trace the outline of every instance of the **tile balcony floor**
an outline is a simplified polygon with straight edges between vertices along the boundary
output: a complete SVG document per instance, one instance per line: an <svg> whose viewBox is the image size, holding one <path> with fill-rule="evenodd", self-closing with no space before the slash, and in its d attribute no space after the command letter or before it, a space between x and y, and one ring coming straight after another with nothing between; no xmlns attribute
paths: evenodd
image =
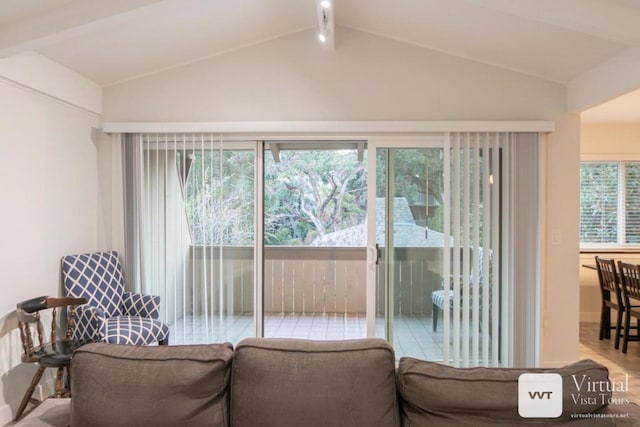
<svg viewBox="0 0 640 427"><path fill-rule="evenodd" d="M264 321L265 337L296 338L318 340L337 340L361 338L366 337L366 321L365 316L324 314L309 315L295 314L267 314ZM199 344L229 341L235 345L244 338L254 336L253 315L234 315L221 317L187 316L178 320L171 325L170 343L175 345L184 344ZM442 331L432 332L432 320L430 314L428 317L410 316L396 317L394 325L394 347L397 358L409 356L425 360L442 361ZM376 323L376 336L384 337L384 319L378 319Z"/></svg>

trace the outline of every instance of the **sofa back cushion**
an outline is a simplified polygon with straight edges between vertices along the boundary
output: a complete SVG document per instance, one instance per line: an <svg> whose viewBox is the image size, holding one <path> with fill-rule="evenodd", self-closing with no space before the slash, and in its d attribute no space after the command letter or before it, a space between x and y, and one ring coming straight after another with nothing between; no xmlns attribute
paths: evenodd
<svg viewBox="0 0 640 427"><path fill-rule="evenodd" d="M231 344L194 345L186 346L161 346L147 347L96 343L83 346L75 352L72 362L72 382L71 425L76 426L222 426L229 426L229 386L233 353Z"/></svg>
<svg viewBox="0 0 640 427"><path fill-rule="evenodd" d="M602 409L611 396L610 392L600 390L600 384L609 384L608 371L606 367L590 360L583 360L561 368L553 369L455 368L435 363L408 358L402 358L399 363L398 376L398 386L401 399L403 425L411 426L434 425L445 427L465 425L484 426L492 426L499 423L511 425L529 425L543 420L520 417L518 410L518 377L524 373L556 373L562 377L563 387L563 410L560 419L545 419L555 425L605 425L602 419L589 419L572 417L572 414L582 414L595 412Z"/></svg>
<svg viewBox="0 0 640 427"><path fill-rule="evenodd" d="M249 338L239 343L235 350L233 367L231 393L231 425L235 427L275 426L279 427L348 426L400 426L395 382L395 359L393 349L382 339L367 339L343 341L317 341L257 338Z"/></svg>

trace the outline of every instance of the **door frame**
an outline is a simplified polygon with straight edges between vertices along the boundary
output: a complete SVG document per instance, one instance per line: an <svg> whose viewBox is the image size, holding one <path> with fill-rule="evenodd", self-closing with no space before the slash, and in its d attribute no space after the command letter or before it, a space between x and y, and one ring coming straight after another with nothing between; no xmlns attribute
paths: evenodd
<svg viewBox="0 0 640 427"><path fill-rule="evenodd" d="M377 173L376 162L378 149L417 148L437 148L444 147L445 133L434 133L417 136L395 136L375 137L367 139L367 162L367 262L366 272L367 278L366 295L367 299L366 303L367 337L376 337L376 313L378 273L378 249L376 245L376 191ZM393 344L393 323L390 310L393 306L393 284L385 280L385 293L386 297L385 312L385 330L383 338ZM385 214L386 221L385 230L389 230L389 224L393 224L393 214ZM389 259L390 255L389 251L385 251L385 259Z"/></svg>

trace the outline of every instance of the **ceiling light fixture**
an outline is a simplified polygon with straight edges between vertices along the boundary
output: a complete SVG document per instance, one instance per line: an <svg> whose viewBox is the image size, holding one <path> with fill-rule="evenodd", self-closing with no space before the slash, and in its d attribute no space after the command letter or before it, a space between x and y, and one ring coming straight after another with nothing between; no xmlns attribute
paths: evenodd
<svg viewBox="0 0 640 427"><path fill-rule="evenodd" d="M316 3L318 15L318 22L319 28L318 35L318 39L324 47L333 50L334 48L334 29L332 0L316 0Z"/></svg>
<svg viewBox="0 0 640 427"><path fill-rule="evenodd" d="M320 27L319 35L318 36L321 43L326 43L328 39L329 32L328 23L327 17L325 12L323 10L323 15L321 20Z"/></svg>

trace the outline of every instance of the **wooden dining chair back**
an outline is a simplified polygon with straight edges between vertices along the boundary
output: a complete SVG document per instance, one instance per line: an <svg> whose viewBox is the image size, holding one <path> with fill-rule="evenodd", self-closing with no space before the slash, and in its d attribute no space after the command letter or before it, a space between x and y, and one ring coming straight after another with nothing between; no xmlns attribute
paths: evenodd
<svg viewBox="0 0 640 427"><path fill-rule="evenodd" d="M72 341L73 321L76 306L87 303L86 298L72 298L68 297L60 298L44 296L27 300L17 304L16 312L23 351L21 359L23 363L37 363L39 366L19 406L14 418L16 422L21 416L29 402L37 405L41 402L32 398L34 390L39 383L46 368L57 368L57 374L55 384L55 397L67 397L70 393L69 389L64 386L64 372L67 371L67 381L70 374L69 368L73 351L82 343ZM50 332L46 334L41 315L44 310L50 310L51 319ZM60 324L68 312L66 327L60 328ZM58 336L59 330L64 331L64 336Z"/></svg>
<svg viewBox="0 0 640 427"><path fill-rule="evenodd" d="M622 294L615 260L596 256L595 258L601 295L601 315L600 322L599 339L610 338L610 330L616 329L615 348L619 348L624 307L622 299ZM610 316L611 308L617 311L616 321L615 325L611 325Z"/></svg>
<svg viewBox="0 0 640 427"><path fill-rule="evenodd" d="M640 341L640 333L633 336L629 333L630 329L635 329L630 326L631 317L636 318L639 326L636 326L637 331L640 332L638 328L640 325L640 265L628 263L618 262L619 269L621 288L624 307L623 344L622 352L627 354L627 345L630 340L636 341Z"/></svg>

